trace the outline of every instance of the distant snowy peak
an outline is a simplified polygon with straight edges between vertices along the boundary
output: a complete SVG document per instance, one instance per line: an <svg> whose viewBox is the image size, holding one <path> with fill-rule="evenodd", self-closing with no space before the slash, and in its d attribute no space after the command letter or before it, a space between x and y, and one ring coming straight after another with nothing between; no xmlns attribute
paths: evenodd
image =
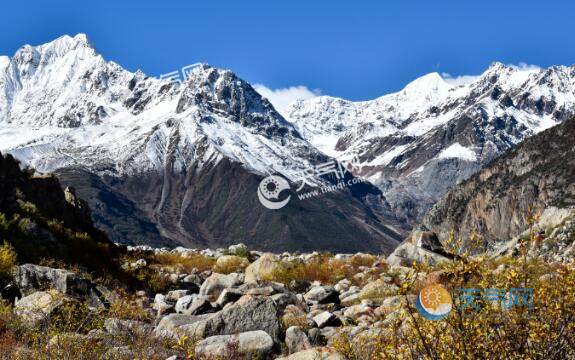
<svg viewBox="0 0 575 360"><path fill-rule="evenodd" d="M420 215L450 187L468 177L494 158L531 136L575 116L575 67L556 66L545 69L534 67L505 65L495 62L483 74L457 86L451 84L436 73L428 74L413 81L402 90L370 101L353 102L326 96L294 103L289 107L288 116L304 137L325 153L344 159L358 157L361 165L358 174L367 177L381 188L384 194L398 212L405 212L409 218L414 210Z"/></svg>

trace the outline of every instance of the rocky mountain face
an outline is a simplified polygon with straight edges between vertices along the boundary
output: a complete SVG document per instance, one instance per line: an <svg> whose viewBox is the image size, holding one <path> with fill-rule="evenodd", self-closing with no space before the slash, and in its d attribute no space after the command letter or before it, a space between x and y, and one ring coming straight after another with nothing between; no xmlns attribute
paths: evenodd
<svg viewBox="0 0 575 360"><path fill-rule="evenodd" d="M57 172L63 184L76 187L79 195L88 201L93 210L92 218L117 242L162 245L180 244L221 246L242 241L255 248L281 250L310 249L392 251L404 233L405 227L395 216L379 189L367 183L305 201L294 198L285 208L274 212L267 209L256 201L258 184L267 174L280 173L293 184L304 170L332 160L304 139L293 125L287 121L247 83L229 71L200 65L191 69L184 83L152 78L140 72L130 73L114 63L105 61L82 34L73 38L65 36L42 46L24 46L11 58L4 57L0 63L0 150L8 152L26 164L44 172ZM335 180L326 177L314 180L316 185L327 185ZM351 235L361 241L349 242Z"/></svg>
<svg viewBox="0 0 575 360"><path fill-rule="evenodd" d="M439 74L433 73L417 79L400 92L384 96L373 101L353 102L325 96L294 103L287 111L287 116L310 142L332 156L344 159L358 156L361 165L354 174L366 177L380 188L395 213L406 221L412 223L423 215L448 189L466 179L501 154L514 147L526 138L575 116L575 67L558 66L545 69L525 69L494 63L488 70L468 84L455 86L443 80Z"/></svg>
<svg viewBox="0 0 575 360"><path fill-rule="evenodd" d="M498 246L522 233L529 227L528 220L530 213L537 215L550 208L567 209L575 207L575 146L573 142L575 135L575 119L571 119L526 140L515 148L495 160L483 169L447 193L429 212L424 219L423 224L438 235L440 239L445 240L453 229L455 236L466 238L475 232L485 239L486 250L493 250Z"/></svg>
<svg viewBox="0 0 575 360"><path fill-rule="evenodd" d="M15 248L19 261L39 261L43 259L61 260L85 266L91 269L114 269L112 262L115 256L114 247L103 232L95 228L91 219L88 204L77 196L75 190L69 187L63 190L57 178L51 175L39 175L30 170L21 170L19 162L10 155L0 155L0 238Z"/></svg>

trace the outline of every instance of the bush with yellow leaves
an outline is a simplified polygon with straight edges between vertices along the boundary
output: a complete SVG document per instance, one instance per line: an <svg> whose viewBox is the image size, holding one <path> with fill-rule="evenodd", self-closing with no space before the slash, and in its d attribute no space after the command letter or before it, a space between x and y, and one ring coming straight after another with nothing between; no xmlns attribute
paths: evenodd
<svg viewBox="0 0 575 360"><path fill-rule="evenodd" d="M453 300L452 309L446 318L434 321L425 319L409 301L403 302L397 312L387 316L381 324L358 335L350 336L342 331L331 345L351 360L408 359L575 359L575 268L574 264L548 263L540 259L526 257L528 248L535 238L533 233L520 244L521 255L517 257L491 257L484 255L473 255L471 247L447 246L451 249L465 249L454 253L456 260L433 267L426 264L413 265L416 270L400 287L400 293L406 297L417 292L423 285L419 275L426 274L434 280L441 279L440 283L450 292ZM503 289L504 298L497 302L483 296L474 297L471 304L462 289L476 289L482 293L487 289ZM523 294L518 302L510 303L513 293L512 289L532 290L532 305ZM475 237L474 242L478 244L483 243Z"/></svg>

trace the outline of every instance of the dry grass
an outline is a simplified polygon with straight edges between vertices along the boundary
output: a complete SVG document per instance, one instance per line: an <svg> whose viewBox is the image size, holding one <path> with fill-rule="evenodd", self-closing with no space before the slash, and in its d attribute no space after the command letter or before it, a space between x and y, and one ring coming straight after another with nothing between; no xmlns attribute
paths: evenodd
<svg viewBox="0 0 575 360"><path fill-rule="evenodd" d="M273 274L271 280L280 282L288 285L292 280L299 281L319 281L324 284L335 284L343 279L348 279L359 284L364 283L370 279L369 276L361 280L354 280L354 276L364 271L363 267L370 267L369 272L372 272L374 276L378 276L385 267L384 265L374 267L372 266L377 259L377 257L370 255L353 256L352 258L343 260L334 258L331 254L322 254L307 261L299 261L286 264L286 266L279 267Z"/></svg>
<svg viewBox="0 0 575 360"><path fill-rule="evenodd" d="M236 272L240 272L244 270L249 264L249 262L246 258L242 257L234 256L227 257L225 262L218 259L218 261L212 270L215 272L224 274L228 274Z"/></svg>
<svg viewBox="0 0 575 360"><path fill-rule="evenodd" d="M184 273L191 273L195 271L200 271L211 270L215 264L215 259L198 253L194 253L186 256L177 253L168 252L164 253L156 254L153 259L153 263L163 267L167 267L182 271Z"/></svg>

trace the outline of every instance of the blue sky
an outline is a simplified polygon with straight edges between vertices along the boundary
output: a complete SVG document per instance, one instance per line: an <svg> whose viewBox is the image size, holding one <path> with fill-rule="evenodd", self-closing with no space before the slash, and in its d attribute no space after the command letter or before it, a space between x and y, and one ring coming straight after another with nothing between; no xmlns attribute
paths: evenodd
<svg viewBox="0 0 575 360"><path fill-rule="evenodd" d="M41 44L64 34L86 33L99 52L130 70L141 69L154 77L200 61L219 67L229 68L248 81L274 89L301 86L296 92L318 89L325 94L356 100L370 99L401 88L416 77L435 71L455 76L480 73L494 61L516 64L523 63L544 66L575 63L575 38L572 25L575 12L575 4L567 1L361 1L302 1L298 0L280 1L191 1L157 1L101 0L88 3L77 1L30 1L5 1L0 6L0 55L11 55L23 44Z"/></svg>

